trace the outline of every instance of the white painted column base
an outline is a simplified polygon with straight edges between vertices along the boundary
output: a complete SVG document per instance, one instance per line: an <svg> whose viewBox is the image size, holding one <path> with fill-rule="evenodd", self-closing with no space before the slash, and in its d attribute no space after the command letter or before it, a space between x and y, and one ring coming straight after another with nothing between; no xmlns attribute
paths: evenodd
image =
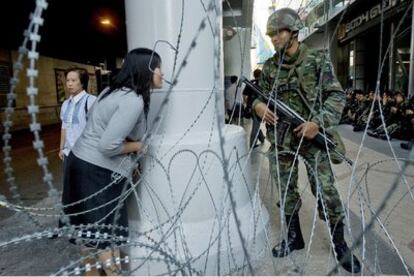
<svg viewBox="0 0 414 277"><path fill-rule="evenodd" d="M223 275L240 270L247 265L240 238L238 234L228 190L228 185L224 180L224 170L221 155L218 131L209 132L199 132L190 134L180 141L179 145L174 146L182 134L165 136L159 135L154 138L144 166L144 176L136 191L129 201L130 240L137 245L130 248L130 267L132 275L177 274ZM267 249L265 247L265 235L268 218L267 210L263 207L250 175L250 161L246 158L247 148L244 129L233 125L226 125L223 130L225 134L225 154L228 161L228 171L231 182L231 189L237 215L247 251L253 265ZM157 162L150 157L155 153L162 160Z"/></svg>

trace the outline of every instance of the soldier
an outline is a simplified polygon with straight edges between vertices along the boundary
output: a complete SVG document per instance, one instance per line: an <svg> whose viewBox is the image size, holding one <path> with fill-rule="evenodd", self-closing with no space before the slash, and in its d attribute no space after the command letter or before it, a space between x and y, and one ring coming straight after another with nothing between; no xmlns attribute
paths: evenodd
<svg viewBox="0 0 414 277"><path fill-rule="evenodd" d="M401 148L408 150L411 150L413 146L414 142L414 135L413 137L414 131L414 97L407 101L407 106L405 112L406 118L405 122L406 129L405 129L407 136L407 138L409 141L401 143Z"/></svg>
<svg viewBox="0 0 414 277"><path fill-rule="evenodd" d="M380 106L382 102L382 98L380 94L376 95L374 95L374 105L370 123L369 124L369 129L371 130L375 129L382 124L381 117L381 111ZM367 119L368 121L368 118Z"/></svg>
<svg viewBox="0 0 414 277"><path fill-rule="evenodd" d="M346 95L346 104L343 110L340 122L339 124L351 124L352 122L352 120L349 115L351 108L354 104L355 98L355 96L352 89L348 89L345 91Z"/></svg>
<svg viewBox="0 0 414 277"><path fill-rule="evenodd" d="M354 126L353 130L354 132L358 132L364 130L366 124L370 109L370 106L369 99L366 98L366 94L364 91L360 90L355 90L356 100L356 109L355 109L353 125Z"/></svg>
<svg viewBox="0 0 414 277"><path fill-rule="evenodd" d="M384 140L388 139L386 133L388 133L389 139L393 138L406 139L406 131L410 127L406 126L409 121L406 112L408 105L406 101L404 93L397 91L394 95L394 100L391 105L389 111L389 115L386 119L386 128L384 129L383 125L379 126L372 132L368 132L368 135L379 138Z"/></svg>
<svg viewBox="0 0 414 277"><path fill-rule="evenodd" d="M293 126L288 122L276 116L276 111L269 108L263 98L256 99L253 104L253 111L267 123L267 136L272 145L269 152L269 160L273 177L277 182L280 188L280 206L285 216L287 227L287 238L272 249L273 256L282 257L289 255L292 251L305 248L301 231L298 212L301 205L301 201L297 186L298 174L298 162L294 155L297 151L306 161L308 176L313 194L322 202L325 211L323 215L329 223L336 256L345 270L355 273L360 272L360 264L358 260L350 251L344 239L344 212L340 198L334 183L334 178L330 162L334 160L333 155L315 146L311 141L323 127L338 138L337 143L343 146L342 142L334 129L339 122L345 103L345 95L334 74L330 60L326 52L309 49L306 45L298 42L298 32L303 26L298 14L293 9L286 8L275 11L269 18L267 25L267 34L271 39L276 51L275 55L265 62L259 84L264 90L278 98L308 120L299 126Z"/></svg>
<svg viewBox="0 0 414 277"><path fill-rule="evenodd" d="M413 135L414 131L414 102L414 98L410 98L412 99L405 99L405 101L402 108L403 112L403 116L401 124L401 132L399 137L397 138L404 140L410 140L414 139Z"/></svg>

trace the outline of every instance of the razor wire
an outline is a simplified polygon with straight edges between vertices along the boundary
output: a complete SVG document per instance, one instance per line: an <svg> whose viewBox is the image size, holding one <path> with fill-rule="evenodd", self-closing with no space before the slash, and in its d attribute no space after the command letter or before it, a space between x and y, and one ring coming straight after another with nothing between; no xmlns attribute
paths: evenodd
<svg viewBox="0 0 414 277"><path fill-rule="evenodd" d="M138 237L148 237L153 231L163 229L163 226L170 225L160 241L154 241L152 246L134 242L126 243L126 245L141 247L146 247L157 253L164 255L164 259L160 259L168 265L172 265L177 266L176 270L171 268L165 273L171 275L179 273L185 275L190 274L203 274L203 271L198 271L190 266L196 259L202 257L186 257L186 261L183 262L172 256L173 252L163 240L171 235L175 236L175 228L180 228L180 218L202 184L208 186L203 173L203 169L206 165L207 159L206 157L201 167L200 162L202 155L196 155L196 165L195 169L198 169L201 175L198 183L188 198L184 201L185 192L183 193L182 198L177 207L175 213L169 215L168 221L160 222L155 227L146 232L136 233ZM30 79L30 91L28 88L28 92L31 101L28 109L32 116L32 123L30 127L35 136L34 148L38 151L39 158L38 162L44 171L44 181L48 186L50 196L56 196L56 192L53 186L51 175L47 168L47 160L44 156L42 150L44 146L43 142L40 138L40 125L37 121L36 116L38 109L35 104L35 97L37 94L37 89L34 84L35 79L37 75L37 71L35 68L35 62L39 56L35 51L36 45L40 40L40 36L36 35L39 27L34 27L35 32L28 36L32 39L32 47L31 51L25 50L23 45L22 52L19 48L19 58L15 65L15 72L20 68L22 57L27 52L30 60L30 68L27 73ZM220 160L223 169L225 182L223 185L223 189L227 190L227 193L223 194L223 198L219 205L224 206L226 203L230 205L231 209L221 213L217 217L218 226L221 226L221 221L227 222L230 215L234 216L235 222L240 231L240 223L237 218L236 207L236 202L232 199L233 195L232 190L234 188L233 177L228 173L232 172L234 177L235 171L230 170L238 166L241 169L246 169L247 161L253 153L251 148L246 156L238 156L237 149L235 153L236 161L234 164L229 164L230 156L227 158L223 147L226 142L223 130L219 127L220 149L220 153L216 153L212 150L206 150ZM360 241L364 241L364 234L374 226L374 223L378 222L392 243L391 235L387 232L378 215L384 207L389 198L384 198L379 209L375 210L366 198L361 190L360 182L357 182L354 178L358 168L357 164L363 143L362 142L358 152L355 164L352 169L347 200L344 204L347 202L348 206L345 210L350 211L349 205L352 195L351 190L351 186L356 185L354 190L358 193L361 215L364 207L368 207L373 217L368 224L361 223L366 226L363 233L359 235L352 245L351 249L355 248L359 246ZM6 110L7 118L3 124L6 131L3 136L4 144L3 151L6 157L4 161L7 166L5 169L10 187L15 199L19 200L18 189L12 176L11 158L8 159L11 149L8 144L11 138L8 134L11 126L11 121L10 117L13 110L11 107L11 101L15 99L14 87L17 83L14 77L11 82L11 89L8 98L10 106ZM199 34L205 30L205 21L208 20L210 24L214 38L217 44L220 44L220 32L216 29L218 25L210 22L210 18L208 16L208 12L217 12L220 10L214 5L212 0L206 12L206 16L202 20L198 31L194 36L193 41L188 49L186 54L173 79L173 85L168 89L167 96L161 106L161 111L168 103L168 97L172 90L174 85L178 82L180 74L187 62L188 58L193 50L197 47L197 38ZM221 104L219 100L220 77L219 69L220 53L215 47L215 62L216 60L215 71L216 81L210 95L203 108L193 122L183 134L163 157L167 156L167 154L175 148L185 136L187 132L193 128L209 103L215 95L216 112ZM66 207L62 207L58 205L52 208L47 207L41 208L23 206L21 200L17 205L9 202L6 199L0 203L11 210L19 211L36 216L51 216L45 212L58 211ZM7 242L1 243L0 247L22 243L35 239L50 237L51 234L65 232L68 230L74 231L69 227L63 227L52 232L48 231L36 233L32 235L15 238ZM90 271L91 267L100 267L105 266L98 262L94 265L90 265L78 266L83 263L81 259L60 270L56 275L78 275L82 272ZM247 265L250 275L255 273L249 259L249 252L246 247L247 245L242 234L239 232L238 236L242 242L244 249L244 256L245 260L239 269L244 269ZM144 173L140 181L132 185L132 188L128 190L118 198L113 200L118 202L117 207L129 196L138 185L144 185L146 173ZM316 223L317 201L320 194L318 192L315 198L314 213L310 240L305 260L309 258L310 249L312 244L312 240ZM400 178L406 178L404 171L411 160L405 160L403 167L400 167L400 174L386 195L391 196L395 190ZM77 202L68 204L68 206L76 205L93 198L97 196L115 183L111 183L106 186L100 191ZM175 153L169 162L168 169L164 169L167 177L169 179L170 169L174 161L174 157L190 152L189 150L181 150ZM209 246L204 252L210 251L210 247L214 247L212 242L220 241L223 228L219 228L221 231L215 236L211 233ZM77 234L78 237L88 236L87 234L89 226L79 226L78 232L72 234ZM132 260L141 258L136 258L127 256L126 258L120 258L116 260L116 264L128 264ZM185 1L182 1L182 14L180 31L177 40L177 46L179 46L182 29L182 23L184 20L184 7ZM236 266L231 239L226 240L229 243L230 255L228 262L232 261ZM219 115L212 119L212 126L210 133L209 146L210 144L213 131L214 120L217 120L219 126L222 119ZM124 239L106 235L107 240L113 242ZM37 0L36 5L44 8L48 6L46 2ZM294 156L294 160L302 160L298 150L294 153L290 153ZM253 185L255 190L259 191L260 179L258 174L256 183ZM41 17L32 17L32 21L37 22L37 26L42 22ZM370 172L371 166L365 170L363 177L367 178ZM380 78L383 64L385 59L384 58L378 71L378 79ZM159 112L159 117L154 121L159 124L162 120L162 112ZM408 186L409 182L405 179L408 189L407 193L411 193L412 187ZM279 200L283 201L287 195L281 195L279 190ZM222 274L220 267L220 262L218 262L217 275ZM248 184L247 180L243 179L243 184L248 188L252 184ZM174 70L176 66L178 52L177 50L174 63ZM161 161L156 161L154 166L162 166ZM338 262L336 262L336 267L329 272L331 275L338 266ZM394 151L393 153L394 159L389 161L398 161ZM105 228L109 226L97 225L94 227L101 228ZM159 259L150 255L147 260ZM390 160L383 160L376 163L386 163ZM172 184L168 182L169 189L173 192L172 188ZM227 236L231 236L229 227L227 229ZM283 215L283 205L281 205L280 214ZM281 228L284 228L283 216L282 216ZM364 258L365 248L363 243L362 249ZM112 225L113 228L123 228L120 226ZM379 79L376 91L377 94L379 88ZM150 188L150 184L146 183L145 187ZM244 60L244 51L240 57ZM324 212L325 218L327 222L327 213ZM387 216L388 217L393 212L393 208ZM264 154L261 161L267 158ZM407 274L411 273L406 266ZM348 7L346 7L342 15L347 11ZM172 198L175 202L174 194L172 192ZM147 141L151 141L151 136L149 136ZM281 153L276 151L276 157ZM95 241L91 238L88 238L89 241ZM268 243L269 249L273 246ZM32 30L29 24L28 30ZM157 160L153 156L151 160ZM325 210L325 204L321 205ZM204 269L208 265L206 261ZM60 215L54 214L55 218ZM300 144L304 141L302 137ZM398 27L394 34L397 34ZM399 254L402 261L403 261L401 254ZM188 268L189 272L183 269ZM369 115L371 117L372 108ZM132 269L130 273L135 272ZM13 76L17 76L16 72ZM255 208L253 212L257 212ZM91 210L82 212L90 212ZM274 87L277 87L275 82ZM382 111L381 116L383 120ZM230 4L226 1L231 8Z"/></svg>

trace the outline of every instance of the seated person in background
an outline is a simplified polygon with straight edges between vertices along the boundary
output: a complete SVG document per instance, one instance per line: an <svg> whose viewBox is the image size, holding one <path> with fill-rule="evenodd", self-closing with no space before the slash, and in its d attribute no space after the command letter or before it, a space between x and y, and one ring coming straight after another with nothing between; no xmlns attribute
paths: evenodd
<svg viewBox="0 0 414 277"><path fill-rule="evenodd" d="M353 89L348 89L345 91L346 95L346 104L343 110L343 111L339 125L340 124L351 124L352 122L353 121L349 118L348 114L355 100L354 94L352 90Z"/></svg>
<svg viewBox="0 0 414 277"><path fill-rule="evenodd" d="M363 116L366 111L369 107L369 103L367 99L366 94L364 91L360 90L355 90L354 93L355 93L356 101L354 108L352 111L353 112L352 117L353 120L352 125L354 126L353 131L362 131L365 126L364 122L363 121Z"/></svg>
<svg viewBox="0 0 414 277"><path fill-rule="evenodd" d="M414 143L414 97L411 98L411 99L407 101L407 108L405 111L406 117L407 117L405 121L406 131L408 142L405 142L401 143L401 148L409 150L411 150Z"/></svg>
<svg viewBox="0 0 414 277"><path fill-rule="evenodd" d="M370 129L374 129L378 127L381 123L381 117L380 115L381 113L379 105L381 104L381 96L379 95L378 94L376 98L374 91L370 91L367 100L365 100L365 109L361 111L361 112L357 119L353 129L356 132L365 130L367 124L369 119L372 105L374 105L373 109L372 110L372 114L370 119L369 126Z"/></svg>
<svg viewBox="0 0 414 277"><path fill-rule="evenodd" d="M382 121L381 116L381 112L380 105L382 105L382 97L379 93L375 98L375 94L374 97L373 101L374 101L373 113L371 117L371 119L369 123L369 129L373 130L374 129L381 125ZM367 123L368 117L368 116L367 116L366 121Z"/></svg>
<svg viewBox="0 0 414 277"><path fill-rule="evenodd" d="M406 135L404 131L403 124L405 120L406 107L408 107L406 103L405 95L401 92L397 91L394 95L394 99L393 103L390 107L389 117L386 119L385 129L383 125L380 126L372 132L368 132L368 135L380 138L386 140L387 138L386 134L387 132L390 138L398 138L403 139Z"/></svg>

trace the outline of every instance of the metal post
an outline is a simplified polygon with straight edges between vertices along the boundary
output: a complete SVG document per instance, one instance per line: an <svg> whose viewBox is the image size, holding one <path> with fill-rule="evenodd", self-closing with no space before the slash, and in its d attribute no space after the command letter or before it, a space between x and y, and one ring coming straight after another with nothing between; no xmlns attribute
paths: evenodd
<svg viewBox="0 0 414 277"><path fill-rule="evenodd" d="M410 63L409 80L408 97L410 98L414 96L414 52L414 4L412 7L412 18L411 37L410 57Z"/></svg>
<svg viewBox="0 0 414 277"><path fill-rule="evenodd" d="M390 42L389 62L389 78L388 89L392 91L393 89L394 91L395 77L395 39L391 39L393 40ZM395 24L396 23L392 22L390 27L390 31L391 35L394 33L395 29Z"/></svg>

